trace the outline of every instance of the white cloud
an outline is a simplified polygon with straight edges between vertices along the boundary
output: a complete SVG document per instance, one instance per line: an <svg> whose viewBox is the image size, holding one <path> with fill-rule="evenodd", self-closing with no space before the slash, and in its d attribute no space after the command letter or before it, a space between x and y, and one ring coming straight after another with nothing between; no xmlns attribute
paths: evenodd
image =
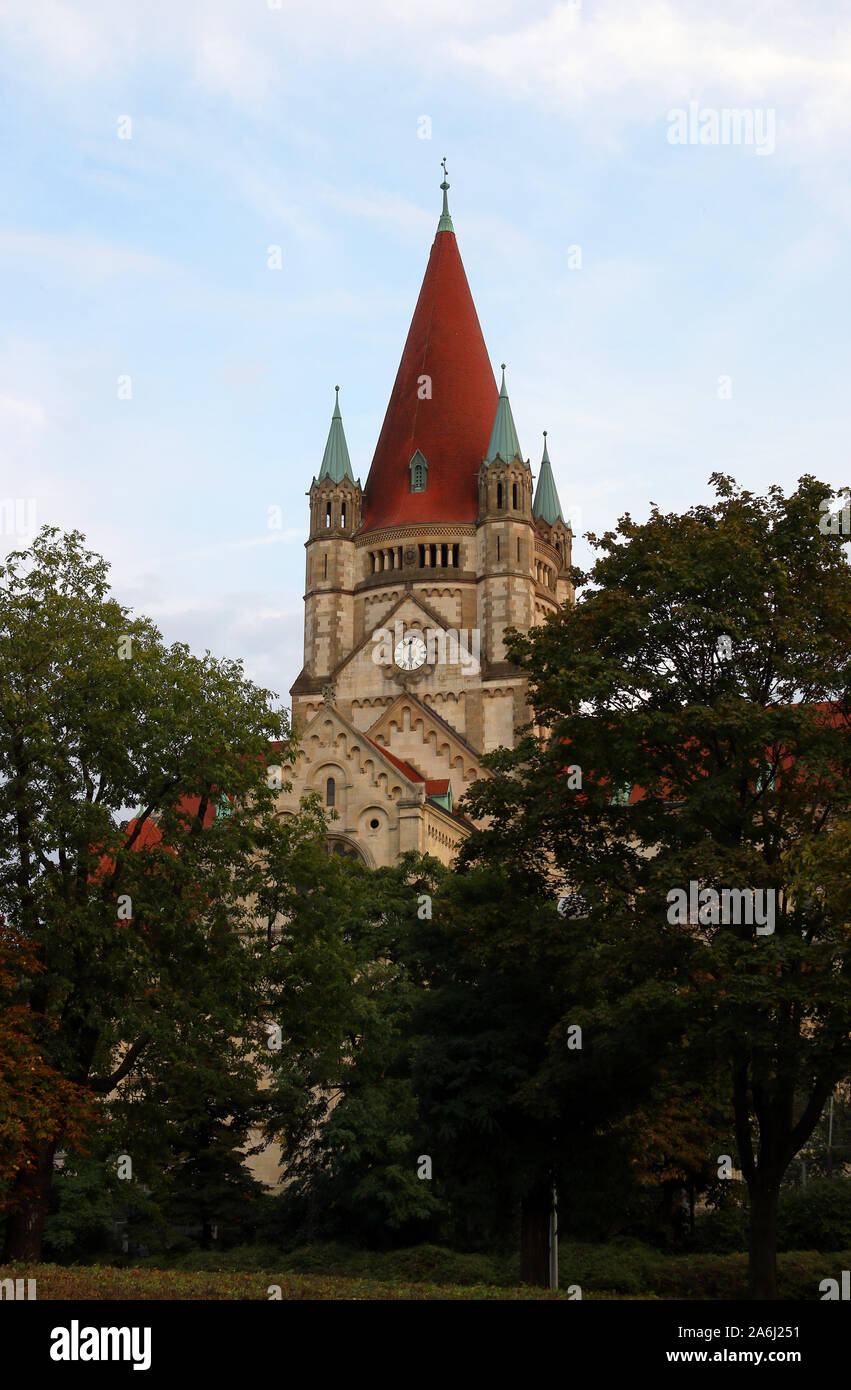
<svg viewBox="0 0 851 1390"><path fill-rule="evenodd" d="M37 263L42 273L59 270L92 280L98 280L124 274L159 275L170 269L168 263L153 255L131 248L120 246L101 238L65 236L41 233L8 227L0 229L0 254Z"/></svg>
<svg viewBox="0 0 851 1390"><path fill-rule="evenodd" d="M616 0L601 0L588 10L569 3L555 4L547 15L505 32L470 40L451 39L448 49L456 63L498 82L508 99L527 99L567 116L582 116L589 139L631 122L647 123L665 117L668 110L693 98L713 105L726 100L741 107L780 107L788 138L799 148L847 139L851 122L847 95L851 78L851 24L846 17L839 31L828 8L815 6L804 16L798 7L771 6L769 27L766 11L659 0L628 7Z"/></svg>
<svg viewBox="0 0 851 1390"><path fill-rule="evenodd" d="M785 134L800 146L828 146L848 137L851 119L847 94L851 77L851 19L829 0L807 6L783 2L748 8L729 0L707 7L702 0L650 0L637 6L609 0L588 4L534 0L434 0L420 7L405 0L319 0L310 7L283 0L279 10L259 0L248 6L238 0L150 0L142 7L115 6L114 0L42 0L6 0L0 20L6 47L32 81L49 87L53 95L99 78L119 87L146 61L182 66L192 84L287 132L296 113L288 106L306 65L321 65L333 85L334 66L358 62L367 70L384 70L391 59L397 80L400 72L482 74L491 93L498 82L501 101L526 101L568 116L585 116L587 137L607 141L620 126L651 121L691 98L794 109L779 112L795 126Z"/></svg>
<svg viewBox="0 0 851 1390"><path fill-rule="evenodd" d="M10 434L28 438L42 430L46 422L46 413L42 404L35 400L21 399L5 394L0 394L0 433L7 439Z"/></svg>

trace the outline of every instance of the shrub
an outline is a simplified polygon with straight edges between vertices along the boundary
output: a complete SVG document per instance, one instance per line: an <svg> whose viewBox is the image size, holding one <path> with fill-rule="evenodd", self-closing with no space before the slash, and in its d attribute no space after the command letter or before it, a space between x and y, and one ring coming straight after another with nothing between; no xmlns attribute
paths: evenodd
<svg viewBox="0 0 851 1390"><path fill-rule="evenodd" d="M778 1248L782 1250L806 1250L829 1251L851 1247L851 1182L845 1179L822 1179L811 1182L805 1189L796 1190L781 1196L778 1218Z"/></svg>
<svg viewBox="0 0 851 1390"><path fill-rule="evenodd" d="M805 1189L791 1189L781 1192L778 1213L778 1251L831 1251L851 1247L851 1183L846 1179L816 1179ZM697 1218L693 1247L696 1251L722 1254L747 1251L749 1210L746 1205L716 1211Z"/></svg>

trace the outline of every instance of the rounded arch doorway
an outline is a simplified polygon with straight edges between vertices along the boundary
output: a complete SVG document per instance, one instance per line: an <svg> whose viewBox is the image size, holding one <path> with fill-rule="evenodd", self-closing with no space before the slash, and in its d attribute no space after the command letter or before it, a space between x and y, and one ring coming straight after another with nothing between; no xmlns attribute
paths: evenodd
<svg viewBox="0 0 851 1390"><path fill-rule="evenodd" d="M336 855L352 858L364 864L368 867L375 867L368 852L348 837L340 835L328 835L326 842L326 849L329 856Z"/></svg>

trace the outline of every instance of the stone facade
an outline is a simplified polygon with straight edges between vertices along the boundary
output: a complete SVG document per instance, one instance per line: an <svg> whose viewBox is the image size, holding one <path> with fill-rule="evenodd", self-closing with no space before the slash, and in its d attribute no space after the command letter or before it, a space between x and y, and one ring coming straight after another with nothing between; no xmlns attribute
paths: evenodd
<svg viewBox="0 0 851 1390"><path fill-rule="evenodd" d="M514 741L518 727L528 722L525 679L506 658L505 629L528 630L574 598L570 578L572 532L563 520L551 473L547 473L543 515L533 496L533 474L519 447L504 382L498 396L445 204L374 461L363 491L352 473L338 404L320 471L310 487L310 524L306 547L304 666L291 691L300 753L280 809L294 812L303 793L315 790L334 814L329 849L357 855L369 866L389 865L408 848L431 853L448 864L471 827L457 806L472 783L486 774L481 755Z"/></svg>

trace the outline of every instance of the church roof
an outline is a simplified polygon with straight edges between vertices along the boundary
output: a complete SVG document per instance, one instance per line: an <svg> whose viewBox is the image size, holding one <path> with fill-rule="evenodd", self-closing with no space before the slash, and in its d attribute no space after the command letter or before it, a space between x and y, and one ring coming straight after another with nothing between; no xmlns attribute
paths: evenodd
<svg viewBox="0 0 851 1390"><path fill-rule="evenodd" d="M335 405L323 458L317 481L321 481L326 477L337 483L346 478L355 484L339 406L339 386L335 386Z"/></svg>
<svg viewBox="0 0 851 1390"><path fill-rule="evenodd" d="M502 382L486 457L489 464L498 456L505 462L509 462L517 456L522 456L505 383L505 364L502 364Z"/></svg>
<svg viewBox="0 0 851 1390"><path fill-rule="evenodd" d="M426 781L422 774L408 762L401 759L367 734L361 735L375 747L411 782L422 782Z"/></svg>
<svg viewBox="0 0 851 1390"><path fill-rule="evenodd" d="M364 492L362 533L385 526L434 522L475 523L478 512L478 470L487 448L497 404L496 384L448 212L444 188L444 206ZM426 490L411 492L410 460L418 448L428 463Z"/></svg>
<svg viewBox="0 0 851 1390"><path fill-rule="evenodd" d="M544 445L540 471L532 507L534 520L542 519L552 526L559 519L564 520L547 450L546 433L544 431Z"/></svg>

